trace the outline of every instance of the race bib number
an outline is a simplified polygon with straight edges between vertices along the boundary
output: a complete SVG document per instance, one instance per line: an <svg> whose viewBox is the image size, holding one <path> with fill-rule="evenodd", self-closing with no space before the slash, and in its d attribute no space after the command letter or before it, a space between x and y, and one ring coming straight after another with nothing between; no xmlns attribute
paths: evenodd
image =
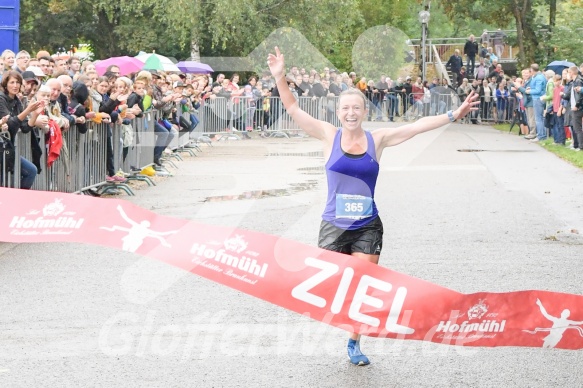
<svg viewBox="0 0 583 388"><path fill-rule="evenodd" d="M372 202L373 203L372 198L359 195L341 194L336 194L336 218L342 218L355 219L355 220L367 218L372 216L373 210Z"/></svg>

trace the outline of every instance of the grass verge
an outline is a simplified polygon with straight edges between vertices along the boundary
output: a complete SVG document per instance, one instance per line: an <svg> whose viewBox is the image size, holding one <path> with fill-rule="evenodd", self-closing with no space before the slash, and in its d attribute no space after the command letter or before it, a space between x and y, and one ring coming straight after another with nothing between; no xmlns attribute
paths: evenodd
<svg viewBox="0 0 583 388"><path fill-rule="evenodd" d="M566 146L555 145L552 139L547 139L538 143L544 148L581 169L583 169L583 152L578 152L568 147L570 143ZM508 132L511 124L497 124L492 126L498 130L504 132ZM513 129L514 134L518 129L516 125Z"/></svg>

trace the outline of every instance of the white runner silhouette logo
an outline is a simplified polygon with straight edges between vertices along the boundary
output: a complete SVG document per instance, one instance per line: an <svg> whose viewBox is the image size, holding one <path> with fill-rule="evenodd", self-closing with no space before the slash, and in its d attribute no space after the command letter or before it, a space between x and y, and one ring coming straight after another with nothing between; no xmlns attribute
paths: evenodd
<svg viewBox="0 0 583 388"><path fill-rule="evenodd" d="M166 247L172 247L162 236L165 236L177 233L177 231L161 232L156 232L149 229L150 225L149 221L145 220L140 223L138 223L130 219L125 213L119 204L117 208L121 216L131 227L126 227L114 226L110 228L104 227L99 228L112 232L117 231L123 231L129 233L122 238L123 243L122 248L124 251L135 252L143 243L147 237L158 239L162 245Z"/></svg>
<svg viewBox="0 0 583 388"><path fill-rule="evenodd" d="M522 330L531 334L535 334L539 332L550 332L544 339L542 347L545 348L554 348L559 342L562 339L563 335L567 329L576 329L583 338L583 328L579 325L583 325L583 321L575 321L567 319L570 315L570 309L565 309L563 310L560 317L551 316L546 310L539 299L537 298L536 304L538 305L543 316L554 324L549 328L535 328L535 330Z"/></svg>

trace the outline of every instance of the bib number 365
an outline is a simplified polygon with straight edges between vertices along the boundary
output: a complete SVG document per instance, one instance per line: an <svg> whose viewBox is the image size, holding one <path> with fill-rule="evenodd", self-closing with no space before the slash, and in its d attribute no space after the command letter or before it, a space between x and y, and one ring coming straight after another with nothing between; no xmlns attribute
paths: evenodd
<svg viewBox="0 0 583 388"><path fill-rule="evenodd" d="M338 194L336 196L336 218L362 219L367 218L372 216L372 198L360 195Z"/></svg>

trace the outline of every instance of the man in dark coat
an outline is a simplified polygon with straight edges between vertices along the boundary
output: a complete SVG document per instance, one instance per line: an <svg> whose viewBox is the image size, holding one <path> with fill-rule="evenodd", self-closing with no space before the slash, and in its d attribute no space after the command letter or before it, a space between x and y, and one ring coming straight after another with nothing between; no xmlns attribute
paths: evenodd
<svg viewBox="0 0 583 388"><path fill-rule="evenodd" d="M456 84L451 86L457 86L457 80L459 76L460 71L463 64L462 61L462 57L460 56L460 52L457 48L449 59L446 65L446 67L450 68L451 71L453 76L452 79Z"/></svg>
<svg viewBox="0 0 583 388"><path fill-rule="evenodd" d="M467 66L468 74L474 74L475 58L479 50L479 48L474 36L475 35L470 35L468 40L465 44L464 49L464 53L467 57Z"/></svg>

